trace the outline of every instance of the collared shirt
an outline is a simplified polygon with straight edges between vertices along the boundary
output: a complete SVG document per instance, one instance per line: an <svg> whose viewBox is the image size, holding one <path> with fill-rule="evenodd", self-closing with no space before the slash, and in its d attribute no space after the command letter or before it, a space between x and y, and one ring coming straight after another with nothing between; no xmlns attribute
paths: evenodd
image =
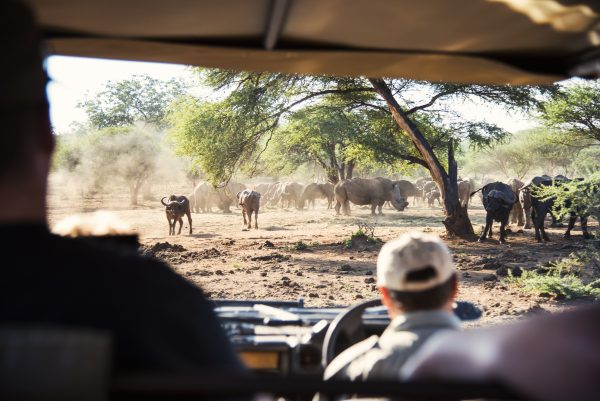
<svg viewBox="0 0 600 401"><path fill-rule="evenodd" d="M401 367L410 356L433 334L441 330L460 330L460 320L452 314L445 311L436 310L434 311L422 311L407 313L396 317L388 326L381 336L372 336L363 341L356 344L347 349L335 358L325 370L324 379L330 379L366 380L371 379L388 379L397 378Z"/></svg>

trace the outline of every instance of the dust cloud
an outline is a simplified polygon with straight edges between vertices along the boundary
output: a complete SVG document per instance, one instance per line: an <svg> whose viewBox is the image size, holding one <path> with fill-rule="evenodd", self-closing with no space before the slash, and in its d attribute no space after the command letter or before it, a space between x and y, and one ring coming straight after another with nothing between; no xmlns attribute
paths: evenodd
<svg viewBox="0 0 600 401"><path fill-rule="evenodd" d="M131 129L116 129L100 133L95 131L62 135L58 137L58 146L54 161L54 167L49 178L49 202L55 202L79 200L82 206L73 212L85 212L106 207L140 205L154 201L158 202L161 197L175 193L188 195L193 187L193 182L186 175L186 160L176 156L165 142L165 132L141 125L137 125Z"/></svg>

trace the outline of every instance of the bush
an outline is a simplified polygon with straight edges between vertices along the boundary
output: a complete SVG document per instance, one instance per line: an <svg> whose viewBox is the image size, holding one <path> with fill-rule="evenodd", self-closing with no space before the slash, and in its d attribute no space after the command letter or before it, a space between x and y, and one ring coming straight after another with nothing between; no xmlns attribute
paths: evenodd
<svg viewBox="0 0 600 401"><path fill-rule="evenodd" d="M551 186L542 186L535 189L535 194L540 196L545 199L555 198L553 212L561 218L572 212L581 215L588 216L592 216L599 220L600 216L600 173L594 173L589 178L582 180L575 180L557 185Z"/></svg>
<svg viewBox="0 0 600 401"><path fill-rule="evenodd" d="M505 282L524 292L561 299L588 298L600 299L600 282L598 268L600 264L600 254L597 250L590 247L583 251L571 253L567 258L548 263L533 270L524 270L521 276L514 277L509 269L508 276Z"/></svg>
<svg viewBox="0 0 600 401"><path fill-rule="evenodd" d="M298 240L294 245L294 250L298 251L302 251L307 249L308 247L308 245L301 240Z"/></svg>
<svg viewBox="0 0 600 401"><path fill-rule="evenodd" d="M363 224L359 224L359 229L355 232L347 239L343 243L345 248L351 248L355 246L357 242L362 241L372 245L384 242L380 239L375 237L374 234L375 225Z"/></svg>

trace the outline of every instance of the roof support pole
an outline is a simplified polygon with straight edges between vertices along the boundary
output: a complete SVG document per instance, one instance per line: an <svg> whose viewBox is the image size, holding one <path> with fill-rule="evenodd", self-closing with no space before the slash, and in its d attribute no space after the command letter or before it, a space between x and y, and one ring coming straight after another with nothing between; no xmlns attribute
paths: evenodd
<svg viewBox="0 0 600 401"><path fill-rule="evenodd" d="M292 0L272 0L269 11L263 44L264 48L268 50L274 50L286 19L288 10Z"/></svg>

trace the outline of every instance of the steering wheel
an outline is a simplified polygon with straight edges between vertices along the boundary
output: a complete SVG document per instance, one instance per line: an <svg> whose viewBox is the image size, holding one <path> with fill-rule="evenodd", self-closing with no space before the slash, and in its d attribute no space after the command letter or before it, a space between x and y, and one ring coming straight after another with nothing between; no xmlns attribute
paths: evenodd
<svg viewBox="0 0 600 401"><path fill-rule="evenodd" d="M339 350L339 341L340 337L345 337L350 346L364 339L366 335L363 324L362 317L365 310L369 308L382 305L380 299L370 300L349 308L338 314L330 324L324 338L322 350L322 365L325 369L333 359L342 350ZM482 312L476 305L468 301L456 301L452 311L460 320L475 320L481 318Z"/></svg>
<svg viewBox="0 0 600 401"><path fill-rule="evenodd" d="M349 308L338 314L330 324L324 338L322 350L322 365L325 369L339 352L338 347L339 338L343 335L347 338L350 345L362 340L366 337L362 320L362 316L365 310L369 308L382 305L380 299L374 299Z"/></svg>

